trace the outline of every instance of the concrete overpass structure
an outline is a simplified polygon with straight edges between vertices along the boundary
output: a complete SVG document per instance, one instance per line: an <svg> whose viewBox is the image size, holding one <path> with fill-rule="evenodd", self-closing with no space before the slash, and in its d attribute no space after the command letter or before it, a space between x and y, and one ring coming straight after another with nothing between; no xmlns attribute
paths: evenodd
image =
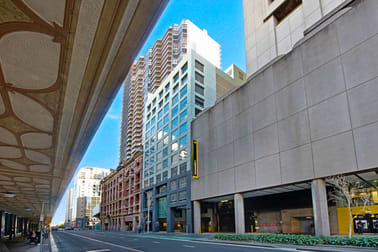
<svg viewBox="0 0 378 252"><path fill-rule="evenodd" d="M134 59L169 0L1 0L0 5L0 211L6 212L38 222L42 204L44 201L46 221L50 221L82 157L125 77Z"/></svg>

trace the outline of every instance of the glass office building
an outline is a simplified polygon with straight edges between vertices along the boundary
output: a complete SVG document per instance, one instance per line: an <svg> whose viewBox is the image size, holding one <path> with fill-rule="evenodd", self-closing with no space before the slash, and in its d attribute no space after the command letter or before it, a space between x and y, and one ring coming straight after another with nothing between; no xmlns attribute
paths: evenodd
<svg viewBox="0 0 378 252"><path fill-rule="evenodd" d="M154 93L149 95L145 108L144 119L144 134L143 138L144 154L143 177L143 212L144 218L149 224L149 229L154 231L183 232L192 232L191 216L190 185L191 130L191 120L205 108L215 104L216 98L216 80L217 68L192 50L182 60Z"/></svg>

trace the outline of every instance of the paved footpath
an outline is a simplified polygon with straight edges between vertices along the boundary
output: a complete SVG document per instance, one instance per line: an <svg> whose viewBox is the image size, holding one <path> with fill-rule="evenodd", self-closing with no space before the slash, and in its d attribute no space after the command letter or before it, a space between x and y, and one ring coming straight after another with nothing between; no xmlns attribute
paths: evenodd
<svg viewBox="0 0 378 252"><path fill-rule="evenodd" d="M145 252L163 252L176 251L183 252L190 251L223 252L227 251L234 252L269 252L292 251L336 251L367 252L378 250L364 249L346 248L314 247L291 246L282 245L260 244L245 243L239 242L226 243L222 241L216 241L205 238L185 236L173 236L154 234L140 234L121 232L68 231L63 231L59 232L53 232L51 242L51 251L54 252L74 252L78 251L93 252L118 251Z"/></svg>

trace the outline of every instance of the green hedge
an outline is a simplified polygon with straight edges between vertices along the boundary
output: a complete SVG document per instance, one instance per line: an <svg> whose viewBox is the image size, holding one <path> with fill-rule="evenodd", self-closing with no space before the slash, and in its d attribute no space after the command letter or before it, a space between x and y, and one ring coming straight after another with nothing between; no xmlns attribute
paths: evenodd
<svg viewBox="0 0 378 252"><path fill-rule="evenodd" d="M365 247L378 247L378 237L370 236L361 236L349 238L350 237L341 237L335 236L331 237L321 236L303 235L285 234L217 234L213 237L216 239L223 240L231 240L242 241L251 240L260 242L277 243L285 243L303 245L315 245L319 244L336 245L347 245Z"/></svg>

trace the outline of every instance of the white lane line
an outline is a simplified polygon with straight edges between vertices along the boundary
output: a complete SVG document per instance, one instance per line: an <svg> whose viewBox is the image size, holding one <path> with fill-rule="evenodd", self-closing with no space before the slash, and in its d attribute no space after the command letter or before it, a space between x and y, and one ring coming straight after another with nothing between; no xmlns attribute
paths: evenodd
<svg viewBox="0 0 378 252"><path fill-rule="evenodd" d="M160 242L155 241L152 243L160 244Z"/></svg>
<svg viewBox="0 0 378 252"><path fill-rule="evenodd" d="M183 247L192 248L194 248L196 246L184 245L183 246Z"/></svg>
<svg viewBox="0 0 378 252"><path fill-rule="evenodd" d="M259 248L269 250L273 250L292 251L299 251L294 248L293 249L289 248L280 248L264 246L255 245L251 245L233 244L217 242L201 241L188 240L170 239L171 238L150 237L146 236L146 237L141 236L141 238L150 239L156 239L167 240L183 242L195 243L208 244L222 246L238 247L249 248Z"/></svg>
<svg viewBox="0 0 378 252"><path fill-rule="evenodd" d="M132 252L143 252L143 251L123 246L108 242L103 241L90 238L85 236L69 233L68 234L79 237L90 240L96 242L104 244L111 246L116 247Z"/></svg>
<svg viewBox="0 0 378 252"><path fill-rule="evenodd" d="M101 252L112 251L109 249L102 249L98 250L88 250L85 252Z"/></svg>
<svg viewBox="0 0 378 252"><path fill-rule="evenodd" d="M55 240L53 237L53 232L50 232L50 240L51 248L51 252L57 252L59 251L56 245Z"/></svg>

